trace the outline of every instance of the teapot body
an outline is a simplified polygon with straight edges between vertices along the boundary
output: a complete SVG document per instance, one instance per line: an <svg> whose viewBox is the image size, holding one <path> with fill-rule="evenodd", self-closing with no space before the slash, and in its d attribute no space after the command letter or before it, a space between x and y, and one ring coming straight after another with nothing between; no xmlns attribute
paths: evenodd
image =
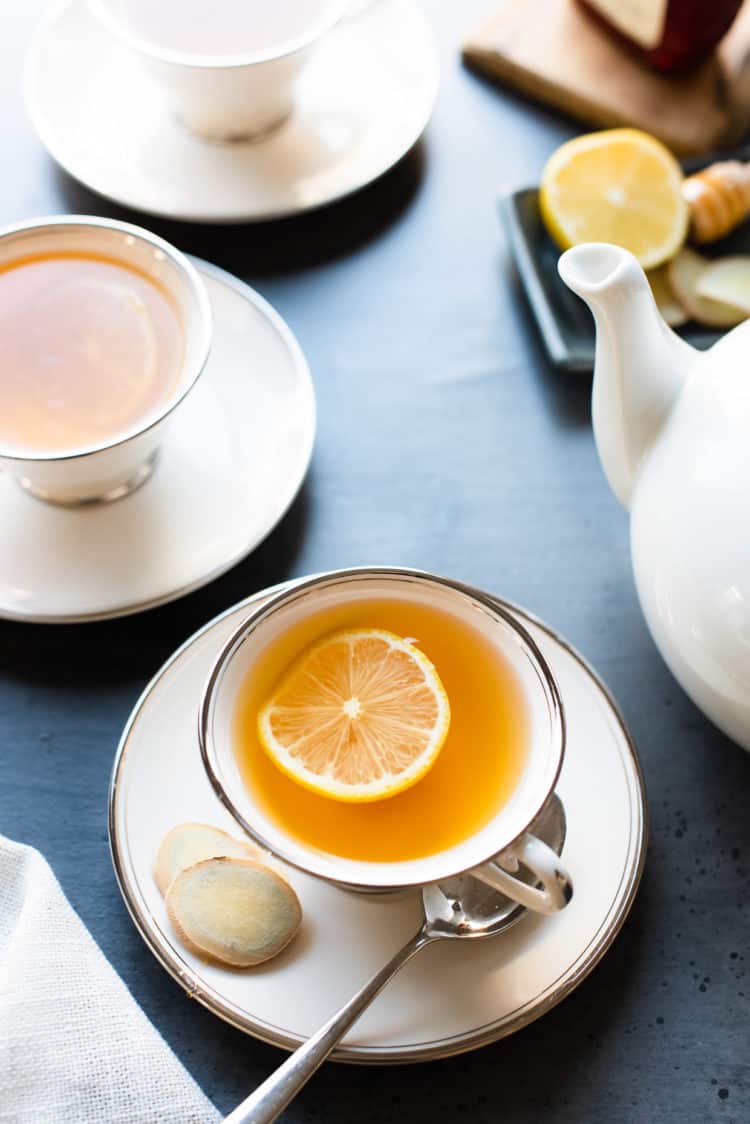
<svg viewBox="0 0 750 1124"><path fill-rule="evenodd" d="M750 320L738 325L704 354L692 348L663 322L643 270L627 249L604 243L587 243L565 251L557 265L564 282L590 305L596 324L596 350L592 410L595 437L602 466L615 496L631 511L632 560L640 602L654 640L675 677L697 705L734 740L750 751Z"/></svg>
<svg viewBox="0 0 750 1124"><path fill-rule="evenodd" d="M631 544L634 573L641 606L654 639L670 669L691 698L727 735L750 751L750 321L720 340L696 367L682 389L656 441L643 458L632 496Z"/></svg>

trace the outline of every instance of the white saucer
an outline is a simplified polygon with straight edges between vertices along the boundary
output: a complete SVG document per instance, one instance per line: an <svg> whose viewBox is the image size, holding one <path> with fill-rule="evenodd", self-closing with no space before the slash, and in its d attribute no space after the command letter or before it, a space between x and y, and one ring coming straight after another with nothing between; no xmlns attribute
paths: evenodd
<svg viewBox="0 0 750 1124"><path fill-rule="evenodd" d="M171 600L212 580L253 550L282 518L304 479L311 455L315 429L315 401L309 370L298 343L279 315L251 288L222 270L194 259L205 281L214 316L214 339L207 367L168 428L153 476L133 494L113 503L73 509L53 506L33 498L6 475L0 475L0 617L38 622L72 622L125 615Z"/></svg>
<svg viewBox="0 0 750 1124"><path fill-rule="evenodd" d="M579 655L546 627L509 605L523 620L550 663L560 685L569 723L569 745L558 788L567 812L567 834L562 854L576 886L572 904L551 919L527 914L502 936L484 942L444 942L428 947L402 970L350 1032L334 1056L341 1060L382 1063L428 1060L469 1050L513 1032L549 1010L584 978L610 946L632 903L642 870L646 838L643 782L634 747L610 696ZM267 590L223 614L197 633L167 662L142 695L125 729L115 762L110 802L110 837L117 876L131 915L151 951L194 999L239 1028L279 1046L291 1048L310 1035L419 928L420 908L417 895L370 897L338 889L295 871L287 872L303 904L304 929L288 949L266 965L243 973L207 965L186 951L173 935L150 870L159 842L168 829L182 821L204 821L237 830L215 796L201 766L196 733L196 708L210 665L249 604L269 594Z"/></svg>
<svg viewBox="0 0 750 1124"><path fill-rule="evenodd" d="M392 167L414 144L426 126L437 93L438 69L432 29L413 0L376 0L325 37L299 82L296 110L282 128L260 141L228 144L210 143L192 136L174 119L160 92L140 70L136 61L102 29L88 10L87 0L68 0L54 7L32 45L26 77L26 100L31 119L46 149L67 172L100 195L132 208L177 219L205 222L253 221L293 214L333 201L364 186Z"/></svg>

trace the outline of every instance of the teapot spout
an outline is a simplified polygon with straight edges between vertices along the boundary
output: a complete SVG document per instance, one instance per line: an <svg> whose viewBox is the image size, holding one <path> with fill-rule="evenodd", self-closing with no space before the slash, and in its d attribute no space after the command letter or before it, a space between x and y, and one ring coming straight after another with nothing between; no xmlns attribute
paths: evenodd
<svg viewBox="0 0 750 1124"><path fill-rule="evenodd" d="M623 505L629 507L642 458L654 444L690 371L701 355L666 326L657 308L647 278L633 254L619 247L603 243L589 243L572 248L561 255L558 268L563 281L589 305L596 323L596 353L592 403L593 428L599 457L612 490Z"/></svg>

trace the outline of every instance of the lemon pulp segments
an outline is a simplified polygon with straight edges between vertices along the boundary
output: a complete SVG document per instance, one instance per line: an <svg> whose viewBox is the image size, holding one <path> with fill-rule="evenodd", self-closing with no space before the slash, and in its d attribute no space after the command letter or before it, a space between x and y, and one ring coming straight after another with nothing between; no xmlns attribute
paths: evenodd
<svg viewBox="0 0 750 1124"><path fill-rule="evenodd" d="M258 736L265 750L283 771L307 788L341 801L372 801L397 794L418 781L434 763L446 737L450 721L450 704L435 667L417 646L387 630L361 628L334 632L301 654L258 715Z"/></svg>
<svg viewBox="0 0 750 1124"><path fill-rule="evenodd" d="M577 137L558 148L549 160L543 172L540 193L540 207L545 224L558 245L563 248L589 241L613 243L632 251L645 270L654 268L672 257L682 246L688 230L688 207L681 191L683 173L677 161L663 144L647 134L635 129L612 129Z"/></svg>

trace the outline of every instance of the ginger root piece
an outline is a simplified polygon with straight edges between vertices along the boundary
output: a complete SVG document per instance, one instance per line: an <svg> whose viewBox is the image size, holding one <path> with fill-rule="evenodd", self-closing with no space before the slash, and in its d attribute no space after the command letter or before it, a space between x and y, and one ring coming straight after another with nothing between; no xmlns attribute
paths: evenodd
<svg viewBox="0 0 750 1124"><path fill-rule="evenodd" d="M660 267L648 272L647 276L659 311L667 324L673 327L677 327L686 323L689 318L687 311L678 299L671 286L667 276L666 267Z"/></svg>
<svg viewBox="0 0 750 1124"><path fill-rule="evenodd" d="M236 967L248 967L262 963L279 953L293 938L299 927L302 915L299 901L292 887L278 873L255 861L229 858L212 858L195 864L178 875L169 887L166 897L167 912L176 933L187 946L200 955Z"/></svg>
<svg viewBox="0 0 750 1124"><path fill-rule="evenodd" d="M252 844L238 839L213 826L199 823L183 823L171 829L163 839L156 857L153 873L158 889L165 896L172 881L183 870L202 860L221 856L261 860L263 856L259 848Z"/></svg>
<svg viewBox="0 0 750 1124"><path fill-rule="evenodd" d="M746 313L735 306L701 296L697 288L704 272L711 264L695 251L685 248L667 265L667 276L670 284L680 302L694 319L706 325L717 327L731 327L746 318Z"/></svg>
<svg viewBox="0 0 750 1124"><path fill-rule="evenodd" d="M750 316L750 255L734 255L718 259L708 265L701 274L697 286L697 292L703 298L719 301L735 306L744 312L745 316Z"/></svg>
<svg viewBox="0 0 750 1124"><path fill-rule="evenodd" d="M716 163L686 178L682 185L682 193L689 206L691 238L696 242L705 243L719 239L736 227L750 212L750 165L733 160Z"/></svg>

